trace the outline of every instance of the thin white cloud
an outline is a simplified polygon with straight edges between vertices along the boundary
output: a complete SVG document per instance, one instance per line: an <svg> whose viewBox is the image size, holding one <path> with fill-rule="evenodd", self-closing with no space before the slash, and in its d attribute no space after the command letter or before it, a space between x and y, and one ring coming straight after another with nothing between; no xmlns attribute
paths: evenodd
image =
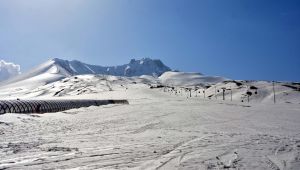
<svg viewBox="0 0 300 170"><path fill-rule="evenodd" d="M7 62L3 60L0 60L0 81L2 81L10 78L20 74L20 65L15 64L13 63Z"/></svg>

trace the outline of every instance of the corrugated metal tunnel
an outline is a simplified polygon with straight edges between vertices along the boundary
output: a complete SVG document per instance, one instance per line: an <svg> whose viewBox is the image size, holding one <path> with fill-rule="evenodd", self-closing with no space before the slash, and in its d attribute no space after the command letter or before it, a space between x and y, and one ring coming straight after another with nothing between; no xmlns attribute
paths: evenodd
<svg viewBox="0 0 300 170"><path fill-rule="evenodd" d="M111 104L129 104L127 100L0 100L0 114L9 113L42 113L53 112L57 112L70 109L83 107L96 106Z"/></svg>

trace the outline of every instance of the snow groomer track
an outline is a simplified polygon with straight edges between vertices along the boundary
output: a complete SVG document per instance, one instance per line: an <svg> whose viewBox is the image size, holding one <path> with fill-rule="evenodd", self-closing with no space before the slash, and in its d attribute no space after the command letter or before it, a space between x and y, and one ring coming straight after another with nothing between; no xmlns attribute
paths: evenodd
<svg viewBox="0 0 300 170"><path fill-rule="evenodd" d="M0 100L0 114L11 113L42 113L57 112L75 108L94 106L97 106L111 104L129 104L127 100Z"/></svg>

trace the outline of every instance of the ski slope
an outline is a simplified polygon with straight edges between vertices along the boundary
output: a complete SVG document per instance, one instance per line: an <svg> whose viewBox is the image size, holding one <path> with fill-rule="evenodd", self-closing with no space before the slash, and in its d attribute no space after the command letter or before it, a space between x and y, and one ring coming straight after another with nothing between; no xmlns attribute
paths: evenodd
<svg viewBox="0 0 300 170"><path fill-rule="evenodd" d="M299 169L300 165L300 104L285 104L242 103L236 101L210 100L197 97L190 98L165 92L161 89L150 89L148 85L143 83L131 83L127 80L126 88L119 86L111 85L111 90L107 89L96 93L89 93L77 95L62 95L58 98L87 99L128 99L131 105L113 105L75 109L62 112L30 115L10 114L0 115L0 168L6 169L230 169ZM111 77L111 82L121 80Z"/></svg>

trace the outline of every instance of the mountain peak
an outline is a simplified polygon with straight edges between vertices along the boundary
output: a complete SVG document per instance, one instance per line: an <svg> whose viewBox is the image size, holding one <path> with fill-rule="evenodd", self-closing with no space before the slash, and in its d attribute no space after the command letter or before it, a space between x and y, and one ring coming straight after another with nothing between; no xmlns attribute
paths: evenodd
<svg viewBox="0 0 300 170"><path fill-rule="evenodd" d="M153 59L149 58L145 57L147 58L135 59L131 59L129 64L131 64L143 62L150 62L155 61L158 59Z"/></svg>
<svg viewBox="0 0 300 170"><path fill-rule="evenodd" d="M65 60L58 58L53 58L49 60L55 62L60 62L65 61Z"/></svg>
<svg viewBox="0 0 300 170"><path fill-rule="evenodd" d="M124 65L122 65L126 67L126 69L124 73L125 76L133 76L148 75L159 76L165 72L168 71L172 70L171 69L162 63L159 59L143 58L138 60L134 59L131 59L129 64Z"/></svg>

